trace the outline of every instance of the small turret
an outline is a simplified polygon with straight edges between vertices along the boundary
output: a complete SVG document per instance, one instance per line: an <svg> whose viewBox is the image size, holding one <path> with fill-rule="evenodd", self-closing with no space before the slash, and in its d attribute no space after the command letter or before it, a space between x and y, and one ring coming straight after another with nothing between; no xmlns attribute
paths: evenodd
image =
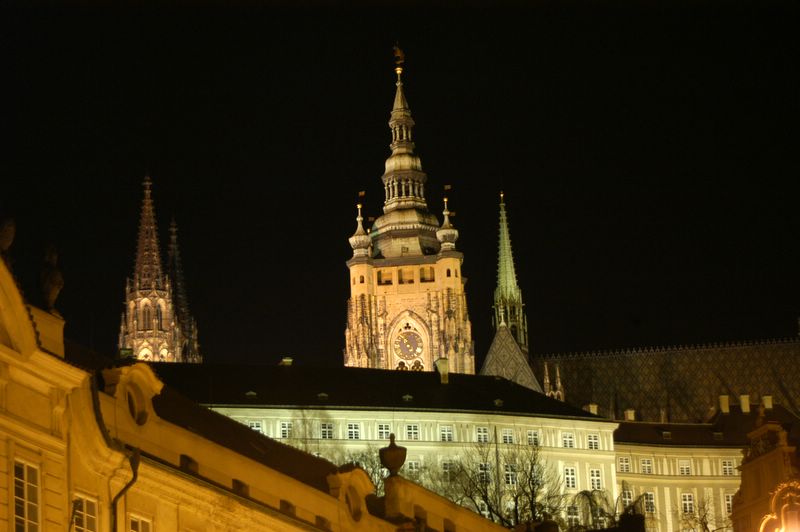
<svg viewBox="0 0 800 532"><path fill-rule="evenodd" d="M371 239L364 229L363 225L362 204L358 203L357 206L357 227L356 231L349 239L350 246L353 248L353 257L367 257L369 254L369 248L371 244Z"/></svg>
<svg viewBox="0 0 800 532"><path fill-rule="evenodd" d="M450 213L448 209L448 198L444 196L443 222L440 229L436 233L437 238L441 244L441 251L455 250L455 243L457 240L459 235L458 231L454 228L449 219Z"/></svg>

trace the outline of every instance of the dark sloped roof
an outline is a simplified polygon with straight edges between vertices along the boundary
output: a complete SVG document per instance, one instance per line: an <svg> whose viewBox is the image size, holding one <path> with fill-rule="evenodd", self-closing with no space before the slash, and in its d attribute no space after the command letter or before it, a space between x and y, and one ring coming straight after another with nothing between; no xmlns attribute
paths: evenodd
<svg viewBox="0 0 800 532"><path fill-rule="evenodd" d="M653 445L719 447L744 448L748 442L747 434L756 427L760 415L757 406L748 413L743 413L738 406L733 406L728 413L717 412L708 423L663 423L641 422L621 422L614 435L615 443L623 443ZM790 441L800 439L800 419L782 406L777 405L772 409L764 411L763 421L778 421L789 434Z"/></svg>
<svg viewBox="0 0 800 532"><path fill-rule="evenodd" d="M498 327L480 372L481 375L501 376L523 386L541 393L542 389L533 372L527 356L521 349L505 323Z"/></svg>
<svg viewBox="0 0 800 532"><path fill-rule="evenodd" d="M351 368L318 368L294 366L268 366L153 363L152 367L163 381L194 400L207 405L270 406L300 406L318 408L366 408L375 409L486 412L573 418L602 419L583 410L553 399L499 377L461 374L449 374L449 384L441 384L438 373Z"/></svg>
<svg viewBox="0 0 800 532"><path fill-rule="evenodd" d="M153 404L156 413L163 419L201 436L209 440L326 493L329 492L326 476L338 470L333 463L267 437L238 422L200 406L169 387L165 386L160 394L154 397ZM191 450L187 450L187 454L191 457Z"/></svg>
<svg viewBox="0 0 800 532"><path fill-rule="evenodd" d="M733 344L657 348L572 355L550 355L535 358L534 369L541 375L543 362L559 364L566 401L581 406L590 403L599 404L599 414L616 419L621 419L623 410L633 408L643 420L661 420L662 409L671 422L704 422L714 409L719 395L737 396L748 393L752 396L772 395L776 403L796 412L800 411L800 338Z"/></svg>

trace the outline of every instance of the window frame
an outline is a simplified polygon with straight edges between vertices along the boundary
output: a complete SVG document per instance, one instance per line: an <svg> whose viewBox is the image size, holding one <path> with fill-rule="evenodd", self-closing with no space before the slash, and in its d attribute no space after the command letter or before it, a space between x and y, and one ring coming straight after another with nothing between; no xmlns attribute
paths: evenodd
<svg viewBox="0 0 800 532"><path fill-rule="evenodd" d="M320 439L327 440L334 440L334 424L331 422L320 422Z"/></svg>
<svg viewBox="0 0 800 532"><path fill-rule="evenodd" d="M600 469L596 468L592 468L589 470L590 488L592 490L602 490L602 474Z"/></svg>
<svg viewBox="0 0 800 532"><path fill-rule="evenodd" d="M73 495L72 504L72 516L70 524L70 532L98 532L99 522L99 506L97 497L90 496L79 492ZM88 513L86 509L89 502L94 505L94 514L90 516L94 519L94 527L87 526L86 522ZM81 516L83 520L83 524L79 525L76 521ZM82 509L78 509L76 505L77 501L82 503Z"/></svg>
<svg viewBox="0 0 800 532"><path fill-rule="evenodd" d="M489 428L485 426L476 427L476 443L489 443Z"/></svg>
<svg viewBox="0 0 800 532"><path fill-rule="evenodd" d="M515 442L514 434L514 430L510 428L503 428L501 431L501 440L503 444L514 444Z"/></svg>
<svg viewBox="0 0 800 532"><path fill-rule="evenodd" d="M153 524L153 520L135 513L129 513L127 517L127 530L130 532L153 532L154 529ZM139 527L138 531L133 529L133 522L136 521ZM146 530L143 530L141 526L142 524L146 525Z"/></svg>
<svg viewBox="0 0 800 532"><path fill-rule="evenodd" d="M378 423L378 439L389 439L391 432L391 423Z"/></svg>
<svg viewBox="0 0 800 532"><path fill-rule="evenodd" d="M419 424L406 424L406 439L409 441L420 441L420 429Z"/></svg>
<svg viewBox="0 0 800 532"><path fill-rule="evenodd" d="M293 432L293 421L280 421L280 439L291 439Z"/></svg>
<svg viewBox="0 0 800 532"><path fill-rule="evenodd" d="M600 439L599 434L595 433L587 434L587 449L592 450L599 450L600 446Z"/></svg>
<svg viewBox="0 0 800 532"><path fill-rule="evenodd" d="M735 476L735 460L731 459L722 459L722 476Z"/></svg>
<svg viewBox="0 0 800 532"><path fill-rule="evenodd" d="M681 459L678 462L678 472L679 476L691 476L692 472L692 465L691 460Z"/></svg>
<svg viewBox="0 0 800 532"><path fill-rule="evenodd" d="M528 445L537 446L541 446L541 439L539 430L528 430L526 434L527 440Z"/></svg>
<svg viewBox="0 0 800 532"><path fill-rule="evenodd" d="M617 462L617 468L618 472L623 473L631 473L631 462L630 457L626 456L619 456Z"/></svg>
<svg viewBox="0 0 800 532"><path fill-rule="evenodd" d="M452 425L440 425L439 430L440 442L454 442L454 429Z"/></svg>
<svg viewBox="0 0 800 532"><path fill-rule="evenodd" d="M654 492L643 492L644 509L645 513L656 513L655 494Z"/></svg>
<svg viewBox="0 0 800 532"><path fill-rule="evenodd" d="M683 492L681 495L681 510L684 515L693 515L695 510L694 495L693 493Z"/></svg>
<svg viewBox="0 0 800 532"><path fill-rule="evenodd" d="M9 506L13 505L13 509L9 507L9 516L15 530L20 519L23 525L25 531L29 530L30 525L35 525L37 530L41 530L42 526L42 488L41 484L42 476L41 465L18 457L14 457L11 472L13 480L13 484L8 490L13 494L12 497L13 502L9 500ZM35 487L35 501L31 502L29 498L30 493L29 486ZM22 500L22 508L24 513L21 515L17 513L18 507L17 499ZM18 481L22 482L22 488L23 496L19 498L17 493L18 485ZM36 472L36 478L34 482L30 482L30 471ZM22 467L22 477L17 477L17 466ZM32 519L29 512L32 505L35 510L36 514Z"/></svg>
<svg viewBox="0 0 800 532"><path fill-rule="evenodd" d="M346 436L348 440L361 440L361 423L357 422L347 422L347 431Z"/></svg>
<svg viewBox="0 0 800 532"><path fill-rule="evenodd" d="M577 471L576 467L572 466L564 466L564 485L566 489L577 489Z"/></svg>
<svg viewBox="0 0 800 532"><path fill-rule="evenodd" d="M641 474L653 474L653 460L650 458L640 458L640 470Z"/></svg>
<svg viewBox="0 0 800 532"><path fill-rule="evenodd" d="M517 485L518 479L518 471L516 463L505 463L504 466L504 481L506 486L512 487Z"/></svg>

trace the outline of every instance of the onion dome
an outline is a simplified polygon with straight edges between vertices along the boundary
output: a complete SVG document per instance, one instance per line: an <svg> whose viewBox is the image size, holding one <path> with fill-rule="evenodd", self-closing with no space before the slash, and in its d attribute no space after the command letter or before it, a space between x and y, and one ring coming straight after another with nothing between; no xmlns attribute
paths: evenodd
<svg viewBox="0 0 800 532"><path fill-rule="evenodd" d="M362 205L358 203L357 208L358 214L356 219L357 221L357 228L355 233L349 238L349 242L354 252L354 257L364 257L368 256L371 243L371 239L364 229L362 224L363 220L362 213L361 214Z"/></svg>
<svg viewBox="0 0 800 532"><path fill-rule="evenodd" d="M450 212L448 209L448 199L446 196L444 199L443 221L441 227L436 233L437 238L441 244L441 251L455 250L455 242L457 241L459 234L457 230L452 225L449 218Z"/></svg>

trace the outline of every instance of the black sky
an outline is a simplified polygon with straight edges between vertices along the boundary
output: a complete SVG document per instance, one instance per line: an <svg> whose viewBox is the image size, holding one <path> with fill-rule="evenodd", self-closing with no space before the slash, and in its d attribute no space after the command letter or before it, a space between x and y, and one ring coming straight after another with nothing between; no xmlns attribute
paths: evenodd
<svg viewBox="0 0 800 532"><path fill-rule="evenodd" d="M288 354L303 363L340 365L348 288L346 268L357 191L367 189L367 215L377 215L383 201L380 179L390 140L387 123L394 91L391 46L398 39L407 53L406 90L415 120L417 148L429 177L429 205L439 215L442 185L453 184L452 196L478 358L488 349L490 307L495 275L498 190L506 189L518 277L525 298L534 352L538 353L790 336L796 334L800 305L797 196L800 85L796 10L782 5L688 8L596 4L592 6L505 11L382 10L364 11L68 11L8 12L2 23L5 140L0 216L14 215L18 223L13 268L31 295L41 247L50 240L59 247L66 284L58 305L67 320L67 336L103 352L114 352L126 276L132 272L143 175L151 173L163 244L170 216L178 221L191 307L198 321L202 348L209 361L275 361Z"/></svg>

